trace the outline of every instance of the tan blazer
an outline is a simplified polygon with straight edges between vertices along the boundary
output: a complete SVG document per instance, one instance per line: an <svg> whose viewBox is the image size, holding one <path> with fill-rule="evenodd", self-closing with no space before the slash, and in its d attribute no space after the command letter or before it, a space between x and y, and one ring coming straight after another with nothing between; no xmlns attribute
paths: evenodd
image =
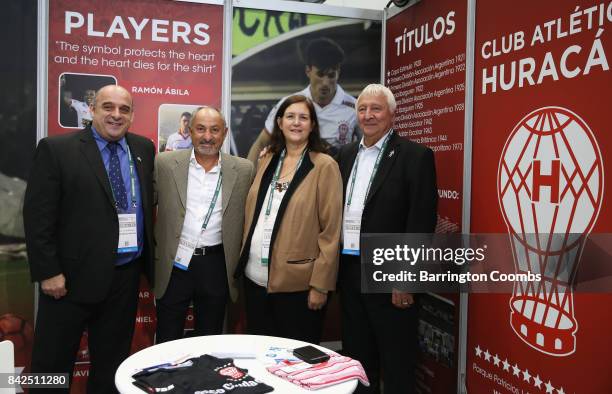
<svg viewBox="0 0 612 394"><path fill-rule="evenodd" d="M161 298L165 293L170 277L186 212L188 173L191 150L180 150L158 154L155 160L154 183L157 205L157 218L154 231L155 241L155 279L154 290L156 298ZM254 173L253 163L245 159L221 153L222 189L222 235L230 294L233 301L237 300L237 287L232 275L238 261L244 218L244 206L246 198Z"/></svg>
<svg viewBox="0 0 612 394"><path fill-rule="evenodd" d="M311 287L328 290L335 290L338 266L339 242L342 219L342 181L337 163L328 155L309 151L297 172L296 172L280 206L272 234L269 269L268 292L293 292L307 290ZM244 272L248 258L252 236L265 198L279 155L268 154L260 160L257 173L248 195L245 210L245 221L241 256L235 276L240 277Z"/></svg>

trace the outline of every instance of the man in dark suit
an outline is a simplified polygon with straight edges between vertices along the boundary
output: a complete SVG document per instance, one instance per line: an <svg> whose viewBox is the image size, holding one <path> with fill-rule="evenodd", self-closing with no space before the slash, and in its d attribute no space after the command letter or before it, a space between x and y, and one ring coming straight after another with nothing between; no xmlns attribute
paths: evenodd
<svg viewBox="0 0 612 394"><path fill-rule="evenodd" d="M71 374L83 329L87 329L91 364L87 392L92 393L114 393L114 373L121 362L128 356L134 327L138 295L139 275L143 268L150 269L152 260L152 185L154 146L150 140L127 132L133 117L132 98L126 89L114 84L99 89L91 106L93 125L78 132L43 139L39 142L26 192L23 212L28 255L32 280L40 283L40 289L32 361L32 372L58 372ZM44 393L53 392L45 388Z"/></svg>
<svg viewBox="0 0 612 394"><path fill-rule="evenodd" d="M342 341L345 354L362 362L371 383L370 388L359 385L357 393L380 393L380 369L384 374L384 394L405 394L414 392L414 372L416 359L417 314L412 294L393 290L393 294L361 294L360 237L361 233L433 233L436 221L437 193L435 168L433 152L428 148L397 136L392 129L396 104L392 92L382 85L371 84L364 89L357 101L358 120L363 133L363 140L342 147L337 157L343 181L344 193L343 245L340 261L339 286L342 309Z"/></svg>

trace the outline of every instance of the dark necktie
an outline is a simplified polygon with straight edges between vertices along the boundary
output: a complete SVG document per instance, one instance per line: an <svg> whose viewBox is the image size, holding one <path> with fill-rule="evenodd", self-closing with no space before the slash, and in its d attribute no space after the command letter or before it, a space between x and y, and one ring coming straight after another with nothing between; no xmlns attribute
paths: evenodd
<svg viewBox="0 0 612 394"><path fill-rule="evenodd" d="M110 152L109 173L109 177L114 196L116 200L117 207L127 211L127 196L121 170L121 166L117 152L118 142L110 142L107 146Z"/></svg>

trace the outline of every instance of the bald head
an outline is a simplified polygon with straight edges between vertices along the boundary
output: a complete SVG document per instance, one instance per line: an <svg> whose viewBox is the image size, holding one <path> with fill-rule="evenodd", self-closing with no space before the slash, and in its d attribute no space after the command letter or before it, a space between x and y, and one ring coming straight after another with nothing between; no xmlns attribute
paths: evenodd
<svg viewBox="0 0 612 394"><path fill-rule="evenodd" d="M111 92L116 92L122 94L126 94L129 99L131 107L133 105L132 100L131 94L128 91L128 90L118 85L106 85L98 90L95 94L91 103L92 107L93 105L94 107L99 99L100 94L104 94L105 93L107 94Z"/></svg>
<svg viewBox="0 0 612 394"><path fill-rule="evenodd" d="M130 93L123 87L116 85L107 85L98 90L90 107L92 114L92 125L101 137L108 141L117 141L124 137L128 130L133 120L133 102Z"/></svg>

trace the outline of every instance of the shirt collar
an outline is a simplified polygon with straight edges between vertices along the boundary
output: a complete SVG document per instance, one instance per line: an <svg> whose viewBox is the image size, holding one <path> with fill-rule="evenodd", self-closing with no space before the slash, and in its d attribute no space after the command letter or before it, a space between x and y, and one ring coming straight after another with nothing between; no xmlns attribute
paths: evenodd
<svg viewBox="0 0 612 394"><path fill-rule="evenodd" d="M195 157L194 149L192 147L190 157L190 165L191 165L198 169L203 168L197 161ZM207 173L215 173L220 169L221 163L221 153L219 153L219 158L217 164Z"/></svg>
<svg viewBox="0 0 612 394"><path fill-rule="evenodd" d="M342 105L343 102L345 98L345 93L344 91L338 83L336 86L336 93L331 103L338 105Z"/></svg>
<svg viewBox="0 0 612 394"><path fill-rule="evenodd" d="M336 87L336 91L335 95L330 103L326 107L332 104L339 105L343 104L345 93L344 91L339 84L337 84ZM314 101L311 94L310 83L306 88L302 90L299 94L303 95L310 99L317 107L321 108L318 103L314 102Z"/></svg>
<svg viewBox="0 0 612 394"><path fill-rule="evenodd" d="M311 100L312 100L312 98L310 88L310 84L303 89L303 90L298 93L299 94L303 95Z"/></svg>
<svg viewBox="0 0 612 394"><path fill-rule="evenodd" d="M97 131L93 125L90 130L92 130L94 139L96 142L100 151L101 151L105 148L106 148L109 143L109 141L105 140ZM127 143L125 136L118 141L117 142L123 151L126 152L128 148Z"/></svg>
<svg viewBox="0 0 612 394"><path fill-rule="evenodd" d="M364 141L364 139L363 135L359 145L359 149L365 149L363 150L375 148L377 150L383 149L382 148L384 141L388 135L392 132L392 129L389 129L375 144L370 147L369 148L365 146Z"/></svg>

